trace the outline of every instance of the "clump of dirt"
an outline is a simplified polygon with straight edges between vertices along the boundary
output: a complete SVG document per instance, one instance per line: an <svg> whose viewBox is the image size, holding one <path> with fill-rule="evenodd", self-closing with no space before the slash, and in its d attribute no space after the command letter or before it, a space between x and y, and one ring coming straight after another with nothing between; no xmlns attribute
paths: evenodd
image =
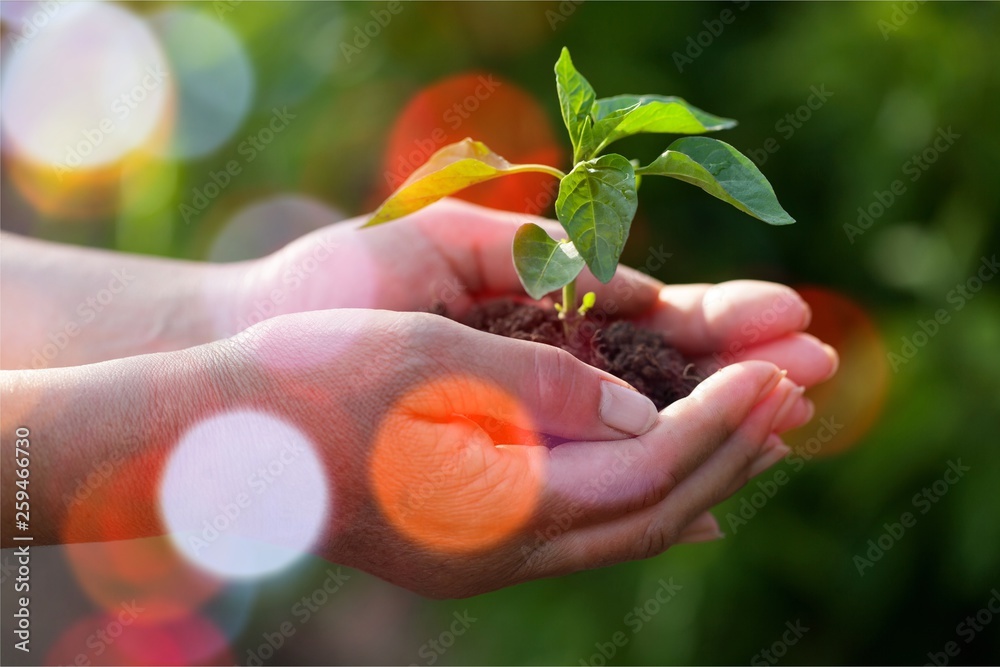
<svg viewBox="0 0 1000 667"><path fill-rule="evenodd" d="M694 365L679 351L668 344L659 333L637 327L628 321L611 319L595 311L564 323L554 310L508 299L502 299L476 306L463 322L476 329L513 338L540 342L565 349L584 362L614 375L627 382L653 401L658 410L688 395L703 378L696 373Z"/></svg>

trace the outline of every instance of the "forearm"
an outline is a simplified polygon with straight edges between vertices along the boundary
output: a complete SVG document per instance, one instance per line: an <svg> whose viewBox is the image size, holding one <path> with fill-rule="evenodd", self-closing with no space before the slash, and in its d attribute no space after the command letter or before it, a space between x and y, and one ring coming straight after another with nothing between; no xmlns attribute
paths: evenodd
<svg viewBox="0 0 1000 667"><path fill-rule="evenodd" d="M50 368L73 366L146 353L178 350L229 336L236 332L241 298L255 263L215 264L174 260L66 246L3 234L0 249L3 279L0 283L3 317L0 328L0 367L7 369Z"/></svg>
<svg viewBox="0 0 1000 667"><path fill-rule="evenodd" d="M26 534L15 528L16 490L26 490L30 504L29 531L35 543L50 543L126 539L164 534L157 509L157 491L164 461L185 430L209 413L243 402L253 386L227 378L240 357L229 352L233 347L225 342L172 353L149 355L72 368L0 372L2 380L3 531L6 536ZM18 445L29 473L18 473L24 466L15 463L15 443L26 436L28 443ZM16 485L26 474L28 482Z"/></svg>
<svg viewBox="0 0 1000 667"><path fill-rule="evenodd" d="M258 513L276 503L303 511L324 512L326 507L298 507L296 481L304 478L328 480L337 512L319 549L325 557L347 557L333 549L332 536L353 524L352 516L363 503L365 430L372 424L351 417L367 399L330 401L328 396L345 393L336 363L325 364L320 374L309 360L312 347L308 333L289 336L286 329L268 323L247 334L180 351L131 357L69 368L0 372L0 439L4 547L13 546L12 535L30 535L36 544L107 541L159 536L193 528L164 522L163 508L191 502L208 513L206 517L246 496ZM31 516L17 517L17 491L26 491ZM166 482L168 469L175 475L172 495ZM27 521L28 529L19 529L18 520ZM244 517L243 530L252 523Z"/></svg>

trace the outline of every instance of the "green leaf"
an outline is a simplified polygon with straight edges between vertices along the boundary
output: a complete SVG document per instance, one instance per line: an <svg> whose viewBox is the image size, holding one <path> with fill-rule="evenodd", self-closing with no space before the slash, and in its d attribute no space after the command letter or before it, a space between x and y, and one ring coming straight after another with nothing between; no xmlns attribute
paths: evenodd
<svg viewBox="0 0 1000 667"><path fill-rule="evenodd" d="M432 155L427 162L413 172L400 186L376 211L364 227L372 226L394 220L407 215L469 186L506 175L531 171L547 173L559 177L564 176L558 169L544 165L512 165L502 157L494 153L483 143L467 138L459 142L445 146Z"/></svg>
<svg viewBox="0 0 1000 667"><path fill-rule="evenodd" d="M693 184L750 215L773 225L784 225L796 222L779 204L772 187L753 163L728 143L704 137L685 137L672 143L667 150L649 165L636 170L638 174L667 176Z"/></svg>
<svg viewBox="0 0 1000 667"><path fill-rule="evenodd" d="M596 159L578 163L572 171L561 180L556 205L556 215L592 273L605 284L613 277L637 207L637 198L634 169L627 159L618 154L609 154Z"/></svg>
<svg viewBox="0 0 1000 667"><path fill-rule="evenodd" d="M595 124L593 130L592 146L587 148L588 154L595 155L612 142L625 137L640 133L700 134L734 127L737 121L708 113L689 104L682 98L652 95L639 96L631 95L621 95L596 100L591 111Z"/></svg>
<svg viewBox="0 0 1000 667"><path fill-rule="evenodd" d="M662 106L677 105L683 108L705 128L701 131L712 131L731 128L737 125L737 120L716 116L691 105L681 98L674 96L648 95L618 95L596 100L591 112L595 121L602 120L614 112L646 106Z"/></svg>
<svg viewBox="0 0 1000 667"><path fill-rule="evenodd" d="M576 278L586 264L571 241L566 240L558 242L554 240L540 227L533 223L526 223L517 230L513 243L513 255L515 268L523 286L529 295L537 300L554 290L559 289Z"/></svg>
<svg viewBox="0 0 1000 667"><path fill-rule="evenodd" d="M568 50L564 47L555 66L557 92L562 116L570 137L574 153L574 163L580 159L582 146L590 144L591 112L596 96L590 84L574 67Z"/></svg>

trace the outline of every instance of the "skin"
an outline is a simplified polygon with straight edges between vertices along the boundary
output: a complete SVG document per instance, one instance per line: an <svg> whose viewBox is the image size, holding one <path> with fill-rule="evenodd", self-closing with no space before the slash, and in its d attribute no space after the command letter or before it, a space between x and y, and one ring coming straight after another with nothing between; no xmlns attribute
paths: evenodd
<svg viewBox="0 0 1000 667"><path fill-rule="evenodd" d="M360 218L319 230L260 260L223 265L135 257L3 236L2 251L2 403L4 443L13 441L15 428L26 424L32 430L32 528L36 543L125 539L164 534L155 493L168 454L186 430L220 411L251 409L276 416L299 429L315 444L334 494L331 517L316 551L333 562L358 568L430 597L465 597L525 581L657 555L676 543L716 539L721 533L708 510L789 452L778 435L811 419L812 407L801 391L833 375L838 361L832 349L802 331L809 322L809 307L787 286L751 281L669 287L624 266L606 287L583 275L579 289L597 291L597 306L656 329L711 372L723 363L691 396L668 407L637 434L610 427L601 420L602 385L623 383L555 348L474 331L447 319L418 312L439 299L457 316L482 299L522 293L511 263L510 244L517 226L533 218L446 200L393 224L359 231ZM73 521L63 496L104 461L114 461L113 471L95 495L75 505L89 520ZM87 300L108 287L112 269L123 270L128 283L84 323ZM80 325L55 354L41 350L70 320ZM13 494L3 494L4 529L13 533ZM12 488L15 467L9 458L3 467L3 488ZM538 433L567 441L550 449Z"/></svg>

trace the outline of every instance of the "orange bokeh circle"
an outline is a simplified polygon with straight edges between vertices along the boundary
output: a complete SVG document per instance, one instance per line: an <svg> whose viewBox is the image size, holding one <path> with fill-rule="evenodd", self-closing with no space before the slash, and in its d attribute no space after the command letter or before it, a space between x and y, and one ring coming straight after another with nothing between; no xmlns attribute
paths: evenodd
<svg viewBox="0 0 1000 667"><path fill-rule="evenodd" d="M145 525L158 513L157 484L150 484L149 492L143 497L122 498L119 494L124 485L121 480L130 478L145 479L162 464L158 456L138 455L105 462L104 479L91 490L88 497L71 505L62 529L66 556L81 588L104 609L115 610L125 603L134 601L144 608L143 622L160 622L187 616L220 590L223 582L191 564L175 549L169 536L135 537L136 527Z"/></svg>
<svg viewBox="0 0 1000 667"><path fill-rule="evenodd" d="M517 534L533 518L542 489L544 452L531 425L530 412L511 394L489 382L469 376L451 376L426 382L409 391L387 412L376 435L370 465L371 486L385 516L395 528L425 548L442 553L466 553L485 550Z"/></svg>
<svg viewBox="0 0 1000 667"><path fill-rule="evenodd" d="M482 142L512 163L539 163L559 167L564 154L555 139L550 121L545 111L531 95L508 81L487 72L472 72L447 78L429 86L412 98L396 120L390 134L383 162L383 169L373 206L381 202L410 174L440 148L468 137ZM558 188L558 180L544 174L526 173L495 179L464 190L455 196L480 205L518 212L541 214L554 202Z"/></svg>
<svg viewBox="0 0 1000 667"><path fill-rule="evenodd" d="M834 347L840 356L839 370L832 379L809 390L807 395L816 405L815 419L809 424L784 436L788 445L799 451L805 450L818 457L840 453L856 445L874 426L883 410L888 383L888 370L884 342L870 315L856 302L844 295L823 287L805 285L795 287L812 309L812 322L806 331Z"/></svg>

